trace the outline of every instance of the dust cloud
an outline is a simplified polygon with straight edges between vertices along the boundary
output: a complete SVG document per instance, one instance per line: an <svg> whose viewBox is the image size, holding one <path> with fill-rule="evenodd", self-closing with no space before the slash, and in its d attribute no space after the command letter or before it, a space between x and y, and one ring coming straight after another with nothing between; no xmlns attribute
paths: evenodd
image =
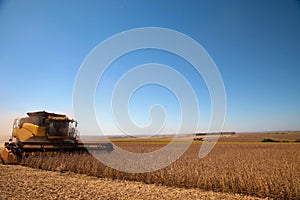
<svg viewBox="0 0 300 200"><path fill-rule="evenodd" d="M2 112L2 114L0 114L0 147L2 147L3 146L5 141L9 141L8 140L11 135L12 131L13 122L17 115L12 115L14 114L8 115L5 116Z"/></svg>

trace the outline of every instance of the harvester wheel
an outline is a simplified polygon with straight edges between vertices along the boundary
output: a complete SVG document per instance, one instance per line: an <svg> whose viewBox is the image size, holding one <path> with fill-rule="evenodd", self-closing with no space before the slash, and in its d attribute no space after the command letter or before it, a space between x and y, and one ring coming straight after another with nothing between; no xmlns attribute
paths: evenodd
<svg viewBox="0 0 300 200"><path fill-rule="evenodd" d="M4 164L4 162L2 158L2 153L3 149L1 147L0 152L0 164Z"/></svg>

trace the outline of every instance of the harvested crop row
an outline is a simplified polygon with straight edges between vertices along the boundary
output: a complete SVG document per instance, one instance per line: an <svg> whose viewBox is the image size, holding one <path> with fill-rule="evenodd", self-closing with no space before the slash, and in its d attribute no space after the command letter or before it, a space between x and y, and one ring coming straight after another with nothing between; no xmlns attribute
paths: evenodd
<svg viewBox="0 0 300 200"><path fill-rule="evenodd" d="M79 174L54 172L29 168L20 166L0 165L0 199L81 199L237 199L253 200L259 198L250 197L234 194L226 194L211 192L204 192L198 189L187 189L153 185L139 182L123 181L92 177Z"/></svg>

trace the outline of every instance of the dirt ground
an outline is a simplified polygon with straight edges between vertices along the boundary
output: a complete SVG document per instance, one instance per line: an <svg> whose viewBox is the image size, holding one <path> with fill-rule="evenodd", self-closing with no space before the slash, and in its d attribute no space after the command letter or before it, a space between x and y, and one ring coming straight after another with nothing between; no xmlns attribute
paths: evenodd
<svg viewBox="0 0 300 200"><path fill-rule="evenodd" d="M0 164L0 199L247 199L247 200L260 198L248 197L236 194L228 194L203 191L195 189L187 189L170 187L153 185L154 184L146 184L138 182L123 181L92 177L80 174L55 172L41 170L15 165L4 165Z"/></svg>

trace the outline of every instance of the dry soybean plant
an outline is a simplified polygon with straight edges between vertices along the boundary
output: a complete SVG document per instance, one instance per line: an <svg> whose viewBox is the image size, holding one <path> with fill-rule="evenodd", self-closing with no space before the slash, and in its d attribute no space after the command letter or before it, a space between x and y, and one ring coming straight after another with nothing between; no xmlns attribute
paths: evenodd
<svg viewBox="0 0 300 200"><path fill-rule="evenodd" d="M65 172L68 171L77 173L81 173L93 176L115 179L139 181L147 183L151 183L170 186L190 188L198 188L202 190L210 190L219 192L238 193L260 197L269 197L277 199L300 199L300 144L218 144L208 156L202 159L198 159L198 152L201 144L193 144L182 157L167 167L157 171L149 173L128 173L122 172L109 168L98 161L91 155L87 153L44 153L31 155L23 159L23 165L42 169ZM149 149L157 149L157 146L154 148L150 145L132 144L122 144L123 148L136 152L145 152Z"/></svg>

